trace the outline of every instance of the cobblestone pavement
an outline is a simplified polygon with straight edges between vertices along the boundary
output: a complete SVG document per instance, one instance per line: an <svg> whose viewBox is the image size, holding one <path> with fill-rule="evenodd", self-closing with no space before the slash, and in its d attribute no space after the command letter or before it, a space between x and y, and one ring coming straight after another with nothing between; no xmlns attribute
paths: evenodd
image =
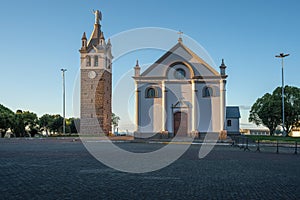
<svg viewBox="0 0 300 200"><path fill-rule="evenodd" d="M250 152L229 146L216 146L208 156L200 160L197 157L200 145L193 145L179 160L167 167L158 171L142 174L133 174L120 172L109 168L93 158L84 147L80 141L47 139L0 139L0 199L124 199L300 199L300 155L289 154L261 153ZM124 149L134 149L139 152L160 148L164 144L130 143L117 143Z"/></svg>

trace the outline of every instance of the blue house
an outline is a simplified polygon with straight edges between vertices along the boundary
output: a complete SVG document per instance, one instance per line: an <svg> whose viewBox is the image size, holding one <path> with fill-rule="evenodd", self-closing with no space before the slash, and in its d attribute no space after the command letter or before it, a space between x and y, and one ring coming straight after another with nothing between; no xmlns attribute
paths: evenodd
<svg viewBox="0 0 300 200"><path fill-rule="evenodd" d="M241 116L240 115L239 107L237 106L227 106L226 109L226 117L225 128L227 131L227 135L240 135L240 124L239 120Z"/></svg>

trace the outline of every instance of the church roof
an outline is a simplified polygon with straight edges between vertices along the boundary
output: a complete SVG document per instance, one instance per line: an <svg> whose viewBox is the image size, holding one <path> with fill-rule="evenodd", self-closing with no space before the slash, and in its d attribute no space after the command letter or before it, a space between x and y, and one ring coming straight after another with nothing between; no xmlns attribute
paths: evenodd
<svg viewBox="0 0 300 200"><path fill-rule="evenodd" d="M153 69L157 67L162 63L170 56L173 54L181 57L181 60L193 65L191 62L192 61L198 63L196 64L201 64L205 68L214 76L220 76L220 74L212 67L196 54L190 49L186 46L184 45L182 41L180 41L167 52L162 56L153 64L146 70L140 75L143 76L147 76ZM178 54L174 51L181 51L179 50L183 50ZM188 55L189 59L188 57L184 55ZM171 64L173 63L168 63Z"/></svg>
<svg viewBox="0 0 300 200"><path fill-rule="evenodd" d="M240 115L240 111L238 106L227 106L226 109L226 118L238 118L242 117Z"/></svg>

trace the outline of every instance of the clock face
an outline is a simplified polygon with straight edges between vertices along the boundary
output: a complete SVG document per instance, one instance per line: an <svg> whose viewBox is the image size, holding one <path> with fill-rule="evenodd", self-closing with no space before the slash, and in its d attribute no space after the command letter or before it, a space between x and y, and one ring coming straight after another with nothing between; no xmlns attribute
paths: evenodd
<svg viewBox="0 0 300 200"><path fill-rule="evenodd" d="M88 77L91 79L94 79L97 75L95 71L91 71L88 73Z"/></svg>

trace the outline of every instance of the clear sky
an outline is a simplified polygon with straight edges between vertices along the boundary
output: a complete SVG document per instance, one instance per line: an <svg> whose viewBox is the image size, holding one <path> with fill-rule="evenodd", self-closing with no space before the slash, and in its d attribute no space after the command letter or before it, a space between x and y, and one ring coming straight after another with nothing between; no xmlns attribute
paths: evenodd
<svg viewBox="0 0 300 200"><path fill-rule="evenodd" d="M1 37L0 56L0 103L14 110L20 109L34 111L40 116L46 113L62 113L62 91L61 68L67 68L66 76L67 94L67 116L73 116L72 106L74 82L79 71L79 51L82 33L86 30L88 37L92 30L94 21L92 9L99 9L103 15L102 28L106 38L130 29L146 27L159 27L182 31L204 47L218 66L224 57L227 68L228 77L227 92L227 104L241 106L242 118L242 123L247 122L249 108L257 98L281 85L281 62L274 56L281 52L292 54L285 61L285 80L286 84L300 87L300 44L299 40L300 32L300 0L268 0L264 1L258 0L245 1L239 0L174 0L170 1L156 0L58 0L13 0L1 2L0 13ZM117 77L125 69L131 69L135 64L135 58L127 59L123 64L115 63L113 72ZM153 57L153 63L159 57Z"/></svg>

